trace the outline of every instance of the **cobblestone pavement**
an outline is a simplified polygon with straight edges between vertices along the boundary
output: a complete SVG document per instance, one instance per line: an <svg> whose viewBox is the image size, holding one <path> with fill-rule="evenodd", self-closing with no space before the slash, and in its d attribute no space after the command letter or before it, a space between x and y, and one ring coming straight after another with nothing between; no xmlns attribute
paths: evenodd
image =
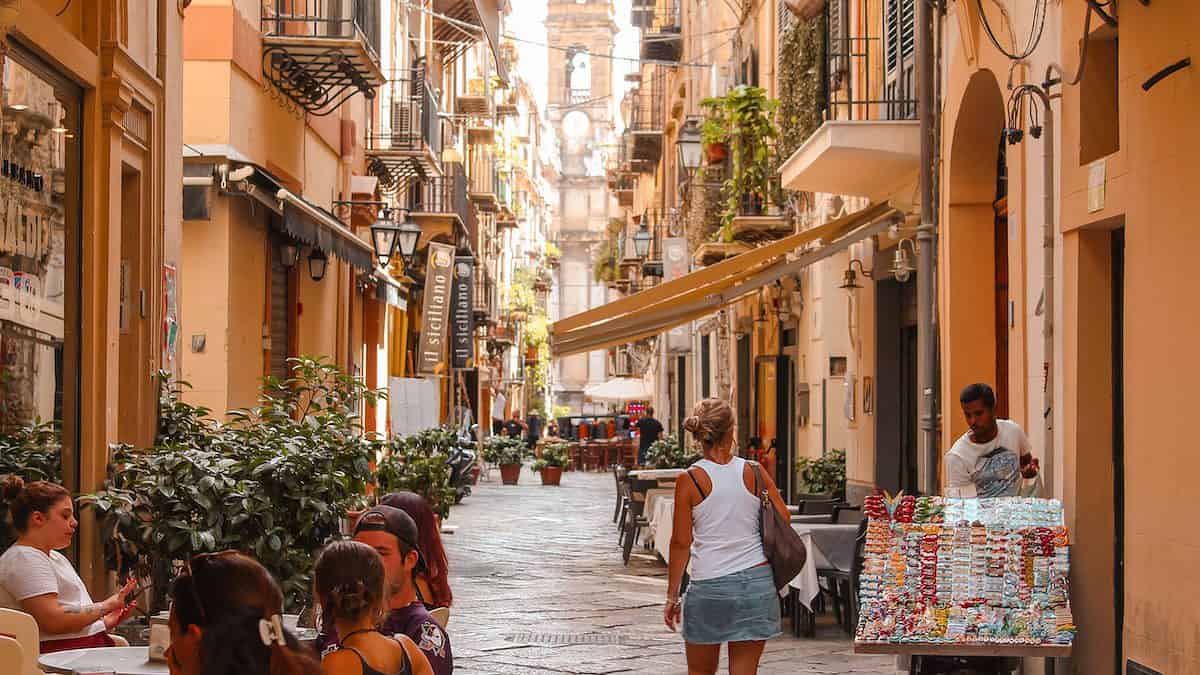
<svg viewBox="0 0 1200 675"><path fill-rule="evenodd" d="M687 674L682 641L662 624L661 614L666 585L666 565L637 546L628 567L623 566L612 519L615 489L611 474L566 473L561 488L541 487L538 475L525 470L517 487L500 486L498 470L476 487L473 495L453 509L448 524L458 526L455 534L445 535L455 599L450 628L458 675L520 675L536 673L626 673ZM895 673L891 658L853 655L849 639L827 618L814 639L796 639L788 633L768 643L759 673L831 674L836 673Z"/></svg>

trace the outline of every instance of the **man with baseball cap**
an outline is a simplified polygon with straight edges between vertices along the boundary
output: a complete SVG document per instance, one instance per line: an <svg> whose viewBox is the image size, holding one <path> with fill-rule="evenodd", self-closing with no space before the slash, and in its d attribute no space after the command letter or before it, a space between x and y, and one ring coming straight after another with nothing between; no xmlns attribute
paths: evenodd
<svg viewBox="0 0 1200 675"><path fill-rule="evenodd" d="M413 576L424 568L424 562L418 547L419 535L417 526L411 517L401 509L380 505L365 511L355 525L354 540L371 546L379 553L383 561L390 593L390 610L379 631L386 635L404 634L409 636L425 654L431 664L434 675L450 675L453 671L453 658L448 634L433 618L417 597ZM333 627L327 627L330 633L321 637L320 644L323 649L338 639Z"/></svg>

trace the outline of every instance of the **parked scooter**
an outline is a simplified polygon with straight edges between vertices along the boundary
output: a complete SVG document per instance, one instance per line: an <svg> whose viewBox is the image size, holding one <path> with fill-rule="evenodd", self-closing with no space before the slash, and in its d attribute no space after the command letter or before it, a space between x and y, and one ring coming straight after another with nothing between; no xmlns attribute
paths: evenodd
<svg viewBox="0 0 1200 675"><path fill-rule="evenodd" d="M474 473L477 461L477 455L476 451L477 443L478 425L472 425L468 431L460 432L458 442L447 460L451 468L450 485L455 491L455 504L460 503L467 496L471 494L471 486L474 479Z"/></svg>

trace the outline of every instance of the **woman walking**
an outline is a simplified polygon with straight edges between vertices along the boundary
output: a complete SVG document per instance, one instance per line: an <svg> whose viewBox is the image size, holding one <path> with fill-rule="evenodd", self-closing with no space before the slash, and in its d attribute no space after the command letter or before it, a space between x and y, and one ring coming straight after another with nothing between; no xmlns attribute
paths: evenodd
<svg viewBox="0 0 1200 675"><path fill-rule="evenodd" d="M761 503L755 493L756 480L768 490L773 505L787 518L788 510L770 476L758 466L736 456L734 449L734 413L729 404L715 397L699 402L683 425L703 451L703 458L676 480L673 535L671 540L668 593L664 614L665 624L674 632L682 614L682 629L690 675L711 675L717 672L721 643L729 643L729 671L731 675L755 674L766 640L781 634L780 608L771 570L763 549L760 530ZM682 577L690 559L693 574L687 591L681 602L679 591Z"/></svg>

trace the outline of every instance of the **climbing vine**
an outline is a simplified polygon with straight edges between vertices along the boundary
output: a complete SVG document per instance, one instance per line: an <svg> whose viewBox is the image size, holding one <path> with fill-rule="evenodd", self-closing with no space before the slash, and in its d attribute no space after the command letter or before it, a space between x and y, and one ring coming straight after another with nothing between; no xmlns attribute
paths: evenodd
<svg viewBox="0 0 1200 675"><path fill-rule="evenodd" d="M822 124L827 103L826 99L825 74L826 68L825 45L826 19L823 13L807 21L800 21L784 35L780 47L780 64L779 85L780 105L778 115L780 130L778 141L778 161L783 162Z"/></svg>

